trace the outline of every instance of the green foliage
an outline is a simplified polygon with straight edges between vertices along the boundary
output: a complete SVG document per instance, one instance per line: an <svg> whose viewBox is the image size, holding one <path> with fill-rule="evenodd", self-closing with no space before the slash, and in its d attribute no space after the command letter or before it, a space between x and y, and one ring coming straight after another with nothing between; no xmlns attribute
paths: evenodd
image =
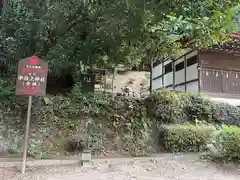
<svg viewBox="0 0 240 180"><path fill-rule="evenodd" d="M15 89L12 81L8 78L1 78L0 81L0 99L2 102L6 102L7 100L12 101L13 101L15 94Z"/></svg>
<svg viewBox="0 0 240 180"><path fill-rule="evenodd" d="M162 126L162 128L160 132L160 139L164 138L164 145L166 149L167 150L173 152L196 152L203 151L207 149L207 145L211 142L213 135L213 131L216 130L212 126L207 124L205 125L195 125L185 124L183 125L168 125Z"/></svg>
<svg viewBox="0 0 240 180"><path fill-rule="evenodd" d="M90 93L84 94L76 87L67 97L61 96L49 97L42 100L38 99L34 99L32 111L31 123L30 142L28 152L28 156L37 156L44 157L55 152L62 152L67 151L71 154L80 152L79 147L76 146L76 142L84 144L82 148L88 148L93 154L98 155L105 154L109 151L113 151L117 153L121 153L135 155L141 155L146 154L152 145L151 137L152 125L151 120L147 117L146 106L142 100L124 97L119 97L101 93ZM26 105L21 107L22 101L6 101L7 105L1 107L2 110L8 107L10 110L4 115L5 123L11 124L10 129L17 129L16 133L9 137L19 137L18 142L12 140L12 144L17 144L16 149L20 149L19 141L23 138L23 133L26 115ZM19 106L19 111L15 113L14 108ZM15 152L14 148L9 148L9 151Z"/></svg>
<svg viewBox="0 0 240 180"><path fill-rule="evenodd" d="M200 120L206 121L210 123L214 123L223 124L221 123L239 125L240 123L240 108L238 107L223 103L216 103L211 101L202 95L198 93L191 93L175 92L163 89L156 92L146 99L145 102L147 104L147 108L148 114L151 118L156 120L158 124L179 123L189 122L193 122L196 120Z"/></svg>
<svg viewBox="0 0 240 180"><path fill-rule="evenodd" d="M149 152L154 152L153 146L152 125L151 121L148 119L139 119L140 122L137 123L142 125L140 129L139 129L137 133L135 130L137 127L133 127L135 126L128 124L128 127L129 131L125 133L124 132L123 142L124 140L123 146L123 150L133 156L144 156L148 155ZM138 122L133 122L136 123Z"/></svg>
<svg viewBox="0 0 240 180"><path fill-rule="evenodd" d="M71 93L66 96L49 96L42 99L38 98L34 98L33 106L32 110L29 155L44 157L53 154L65 153L66 148L71 154L77 152L72 140L80 142L87 148L97 155L107 154L110 151L118 153L130 154L136 156L144 155L151 151L153 146L153 139L157 135L152 132L156 125L155 122L159 125L165 124L191 122L195 120L213 123L222 123L235 124L239 123L239 107L223 104L216 104L206 99L202 95L175 92L164 90L157 92L145 99L139 99L128 97L120 97L102 93L83 93L75 86ZM27 106L27 99L20 99L15 97L13 89L10 84L2 80L2 91L4 95L0 106L1 114L0 119L2 124L17 133L9 135L9 152L18 152L20 148L20 142L23 137L23 132L26 118ZM196 143L200 143L195 150L203 150L205 147L204 140L207 135L198 129L203 126L195 127L188 125L173 127L168 136L169 140L168 147L174 151L188 151L185 147L196 146ZM184 140L181 141L174 136L175 130L179 134L183 133ZM177 143L177 147L173 146L178 139L183 145ZM4 93L4 87L10 91ZM181 131L177 128L180 127L186 131ZM71 148L65 147L70 144ZM177 139L170 141L170 138ZM190 139L186 138L189 135ZM193 139L198 137L198 140Z"/></svg>
<svg viewBox="0 0 240 180"><path fill-rule="evenodd" d="M114 96L101 94L82 94L76 87L72 92L71 97L77 105L75 107L85 107L81 109L81 113L91 117L102 121L90 120L87 127L88 131L91 135L88 140L88 147L92 149L95 152L100 150L104 150L104 142L108 135L102 133L105 131L110 133L112 137L113 144L122 147L124 151L129 153L132 155L141 155L147 153L145 148L142 148L146 146L151 146L151 133L152 127L151 120L147 116L146 107L143 101L131 98ZM101 126L97 125L100 124Z"/></svg>
<svg viewBox="0 0 240 180"><path fill-rule="evenodd" d="M41 150L42 140L40 139L29 139L28 150L27 152L28 156L32 157L36 157L40 153L41 156Z"/></svg>
<svg viewBox="0 0 240 180"><path fill-rule="evenodd" d="M24 136L17 133L14 133L15 136L11 136L7 141L6 147L6 151L10 154L20 154L22 153L21 149L22 151L23 140ZM29 141L28 148L27 152L28 156L33 157L40 156L41 152L42 140L40 139L36 139L30 138Z"/></svg>
<svg viewBox="0 0 240 180"><path fill-rule="evenodd" d="M176 0L152 1L127 0L114 3L110 0L100 1L87 1L71 0L67 1L61 0L57 1L35 0L8 0L6 5L1 9L0 22L0 30L1 52L0 60L10 67L11 72L14 72L16 61L27 56L31 56L35 54L48 61L51 69L57 71L61 68L69 68L78 73L84 70L85 67L95 68L98 67L114 67L119 64L124 65L129 68L143 61L148 62L157 58L174 54L181 51L182 47L181 43L175 41L186 38L195 39L195 45L199 47L205 47L213 44L220 43L226 40L226 35L233 32L235 28L232 22L233 9L238 2L237 0L232 1L204 0L197 2L187 0L181 1ZM172 34L178 34L174 37Z"/></svg>
<svg viewBox="0 0 240 180"><path fill-rule="evenodd" d="M208 99L205 98L201 95L196 93L194 94L186 94L186 96L188 96L189 101L185 104L187 112L189 119L195 120L196 119L201 120L205 120L210 123L219 119L214 119L214 113L217 105L213 102Z"/></svg>
<svg viewBox="0 0 240 180"><path fill-rule="evenodd" d="M212 148L210 149L214 158L217 158L229 161L240 161L240 128L235 126L226 126L224 127L216 133L215 138L213 144L214 149Z"/></svg>
<svg viewBox="0 0 240 180"><path fill-rule="evenodd" d="M148 114L160 124L165 123L179 123L183 120L185 111L184 106L185 105L187 100L183 94L181 93L177 93L166 90L162 90L160 91L154 92L151 96L146 99L146 103L148 108Z"/></svg>

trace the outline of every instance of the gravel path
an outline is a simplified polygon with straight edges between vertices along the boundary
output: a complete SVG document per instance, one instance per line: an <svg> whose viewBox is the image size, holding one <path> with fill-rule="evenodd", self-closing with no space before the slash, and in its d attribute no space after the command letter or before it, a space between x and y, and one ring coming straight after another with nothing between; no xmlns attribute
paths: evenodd
<svg viewBox="0 0 240 180"><path fill-rule="evenodd" d="M35 167L27 168L27 173L23 176L17 173L16 169L10 168L0 169L0 180L81 180L79 179L86 180L240 180L240 169L233 165L230 165L222 167L205 161L205 162L199 160L182 157L171 157L165 158L159 157L154 158L149 158L121 160L121 159L113 161L109 160L100 160L96 161L90 165L81 167L77 165L59 166Z"/></svg>

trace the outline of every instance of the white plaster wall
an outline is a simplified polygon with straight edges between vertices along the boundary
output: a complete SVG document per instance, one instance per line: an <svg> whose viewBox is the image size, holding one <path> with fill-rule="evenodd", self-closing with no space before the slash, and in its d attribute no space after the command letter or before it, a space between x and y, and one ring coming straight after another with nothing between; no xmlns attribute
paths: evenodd
<svg viewBox="0 0 240 180"><path fill-rule="evenodd" d="M179 63L184 61L184 57L181 58L176 61L175 60L175 65L179 64Z"/></svg>
<svg viewBox="0 0 240 180"><path fill-rule="evenodd" d="M173 84L173 72L171 72L169 73L164 75L164 86L167 86Z"/></svg>
<svg viewBox="0 0 240 180"><path fill-rule="evenodd" d="M186 76L187 81L194 80L192 79L197 79L198 77L198 72L197 65L198 67L197 63L192 65L188 67L187 66L186 73L187 78Z"/></svg>
<svg viewBox="0 0 240 180"><path fill-rule="evenodd" d="M164 83L163 85L162 78L160 78L153 80L153 89L157 89L163 87L173 84L173 72L169 72L171 73L165 74L163 75ZM186 68L186 80L188 81L199 78L198 77L198 74L197 63ZM184 75L185 72L183 68L182 70L178 71L175 72L175 84L179 84L185 82ZM153 78L155 78L163 74L162 69L162 64L160 64L153 68ZM198 90L198 84L197 82L195 83L189 83L188 88L190 92L197 92ZM197 51L195 51L187 55L187 58L193 57L193 56L197 55ZM176 87L176 90L185 91L185 89L184 85L183 85ZM185 60L184 59L183 57L175 62L175 66L176 65L181 62ZM168 60L164 62L163 61L163 65L167 65L168 63L172 62L172 60Z"/></svg>
<svg viewBox="0 0 240 180"><path fill-rule="evenodd" d="M175 74L175 84L178 84L183 83L185 79L184 80L184 76L185 72L183 68L182 70L176 71ZM184 61L184 58L182 58L178 60L175 62L175 68L176 66L176 65Z"/></svg>
<svg viewBox="0 0 240 180"><path fill-rule="evenodd" d="M193 50L190 48L186 48L184 49L185 53L185 54Z"/></svg>
<svg viewBox="0 0 240 180"><path fill-rule="evenodd" d="M187 92L198 92L198 81L194 81L196 82L187 83Z"/></svg>
<svg viewBox="0 0 240 180"><path fill-rule="evenodd" d="M152 75L153 77L154 78L159 76L162 75L162 64L158 64L160 65L155 66L153 69Z"/></svg>
<svg viewBox="0 0 240 180"><path fill-rule="evenodd" d="M185 92L185 85L179 85L175 87L176 92L177 91L181 91Z"/></svg>
<svg viewBox="0 0 240 180"><path fill-rule="evenodd" d="M155 79L152 81L153 90L157 89L162 87L162 76L161 78Z"/></svg>
<svg viewBox="0 0 240 180"><path fill-rule="evenodd" d="M175 73L175 84L179 84L184 82L185 78L184 79L185 73L184 69L181 70L176 72Z"/></svg>
<svg viewBox="0 0 240 180"><path fill-rule="evenodd" d="M168 60L164 62L164 65L166 65L170 63L171 61L172 63L172 60Z"/></svg>
<svg viewBox="0 0 240 180"><path fill-rule="evenodd" d="M186 54L186 59L188 59L196 55L197 55L197 51L194 51L192 52L187 55Z"/></svg>

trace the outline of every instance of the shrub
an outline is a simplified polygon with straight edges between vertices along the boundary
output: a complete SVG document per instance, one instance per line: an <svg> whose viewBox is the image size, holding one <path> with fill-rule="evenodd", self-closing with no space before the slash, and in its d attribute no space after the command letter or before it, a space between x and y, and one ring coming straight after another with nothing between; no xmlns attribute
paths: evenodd
<svg viewBox="0 0 240 180"><path fill-rule="evenodd" d="M75 86L71 93L64 96L53 96L45 97L43 102L41 99L34 98L31 121L31 129L36 129L36 132L43 136L34 138L35 140L31 142L29 155L34 156L38 150L38 146L42 146L47 145L36 140L41 139L48 141L54 140L49 147L49 151L59 145L54 141L62 136L69 140L70 148L65 148L69 151L78 151L82 148L69 138L82 130L81 122L91 118L91 123L85 123L89 125L82 128L86 130L86 137L84 141L87 141L87 146L93 153L98 154L113 149L119 152L127 152L133 155L140 155L145 153L152 134L156 135L157 133L152 133L153 127L160 124L183 123L195 120L205 120L209 122L225 122L231 124L235 124L239 123L240 115L240 108L224 104L216 104L204 98L198 94L185 93L163 90L154 93L146 99L114 96L110 94L98 93L83 93ZM15 94L13 99L7 100L0 107L0 120L8 125L12 129L18 129L22 134L23 126L25 123L27 108L27 100L16 99ZM198 143L197 149L200 150L206 147L202 148L203 140L193 140L198 137L201 132L192 129L184 132L184 142L182 146L178 144L174 148L174 141L168 141L167 147L176 151L191 151L186 147L194 146ZM5 93L4 97L7 99L14 94L14 92L10 93L5 92L2 86L1 91ZM44 136L40 129L48 129ZM168 139L175 135L168 132ZM9 151L14 152L14 147L11 147ZM187 138L186 133L190 134L191 138ZM7 83L2 83L3 87ZM173 132L176 128L169 132ZM47 137L51 135L51 138Z"/></svg>
<svg viewBox="0 0 240 180"><path fill-rule="evenodd" d="M5 147L8 153L11 154L21 154L22 141L24 137L19 135L19 136L12 137L12 138L7 140L6 147ZM30 138L28 144L27 155L31 157L35 157L40 155L41 154L41 150L42 140L40 139L36 139Z"/></svg>
<svg viewBox="0 0 240 180"><path fill-rule="evenodd" d="M156 150L153 149L153 141L154 143L152 136L152 127L150 122L149 119L139 119L138 121L142 122L143 123L135 122L136 123L142 124L142 127L137 131L139 132L134 131L134 128L124 135L122 139L123 141L123 150L125 151L132 156L145 156L149 154L147 153L152 153Z"/></svg>
<svg viewBox="0 0 240 180"><path fill-rule="evenodd" d="M222 124L222 123L234 125L240 125L240 108L235 106L230 105L225 103L216 103L208 99L202 95L198 93L192 93L176 92L162 89L154 93L145 100L145 105L146 103L148 115L158 123L158 124L181 123L191 122L195 120L203 120L209 123L215 123Z"/></svg>
<svg viewBox="0 0 240 180"><path fill-rule="evenodd" d="M160 138L163 138L163 144L166 150L173 152L197 152L206 150L207 148L208 143L210 142L212 137L213 137L214 127L208 125L201 124L203 125L196 125L186 124L178 125L170 124L172 125L167 125L161 126L160 131Z"/></svg>
<svg viewBox="0 0 240 180"><path fill-rule="evenodd" d="M234 161L240 160L240 128L236 126L226 126L219 130L214 139L213 146L216 149L211 149L211 151L215 157L217 157L221 158L225 160Z"/></svg>
<svg viewBox="0 0 240 180"><path fill-rule="evenodd" d="M205 98L205 97L198 93L188 93L184 95L187 96L188 96L189 101L185 105L186 110L188 119L189 121L197 119L200 120L205 120L210 123L214 121L214 118L213 118L215 110L216 104L208 99Z"/></svg>
<svg viewBox="0 0 240 180"><path fill-rule="evenodd" d="M2 102L1 103L9 101L13 101L11 100L15 99L15 84L10 80L12 79L6 78L1 78L0 81L0 98Z"/></svg>
<svg viewBox="0 0 240 180"><path fill-rule="evenodd" d="M240 125L240 108L235 106L230 105L226 103L221 103L216 105L216 110L219 110L213 114L217 117L215 117L215 122L223 122L227 124L234 125Z"/></svg>
<svg viewBox="0 0 240 180"><path fill-rule="evenodd" d="M53 115L61 118L54 122L54 126L62 127L62 131L70 131L69 125L71 125L71 129L72 133L79 131L79 123L73 119L79 119L79 117L84 117L89 120L85 124L85 128L87 136L87 142L86 142L88 149L92 151L93 154L101 154L113 150L133 155L138 155L146 153L146 151L151 134L152 127L151 120L147 116L146 106L143 100L129 97L120 97L102 93L82 93L76 86L68 97L50 97L51 104L48 104L48 108L53 109ZM66 146L67 150L70 151L77 148L72 148L69 144L74 144L73 142L69 142ZM60 121L60 119L69 119L66 121ZM60 122L62 126L59 126ZM117 143L117 148L115 147Z"/></svg>
<svg viewBox="0 0 240 180"><path fill-rule="evenodd" d="M183 93L179 93L166 90L161 90L153 93L152 95L147 98L145 102L147 106L148 113L151 118L156 120L159 123L157 124L161 124L166 123L164 124L173 123L179 123L184 122L186 121L185 112L185 107L184 107L188 98L187 96L182 96L184 95Z"/></svg>

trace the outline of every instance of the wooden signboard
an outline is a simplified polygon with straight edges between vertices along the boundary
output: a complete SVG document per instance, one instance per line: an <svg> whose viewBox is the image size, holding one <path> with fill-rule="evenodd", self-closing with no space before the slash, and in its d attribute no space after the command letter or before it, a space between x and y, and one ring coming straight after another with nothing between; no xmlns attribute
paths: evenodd
<svg viewBox="0 0 240 180"><path fill-rule="evenodd" d="M25 96L29 96L28 103L27 119L26 126L25 135L24 139L22 164L21 173L25 173L26 165L27 154L28 144L28 136L30 121L31 114L32 100L32 96L44 96L46 91L46 87L48 68L48 63L34 56L35 57L29 57L19 61L18 66L18 70L16 84L16 95Z"/></svg>
<svg viewBox="0 0 240 180"><path fill-rule="evenodd" d="M95 84L95 77L97 77L93 74L82 74L80 78L81 87L82 91L87 92L94 92Z"/></svg>
<svg viewBox="0 0 240 180"><path fill-rule="evenodd" d="M18 70L16 86L16 95L39 96L44 96L46 91L46 87L48 68L48 63L36 57L31 57L19 61L18 66Z"/></svg>

